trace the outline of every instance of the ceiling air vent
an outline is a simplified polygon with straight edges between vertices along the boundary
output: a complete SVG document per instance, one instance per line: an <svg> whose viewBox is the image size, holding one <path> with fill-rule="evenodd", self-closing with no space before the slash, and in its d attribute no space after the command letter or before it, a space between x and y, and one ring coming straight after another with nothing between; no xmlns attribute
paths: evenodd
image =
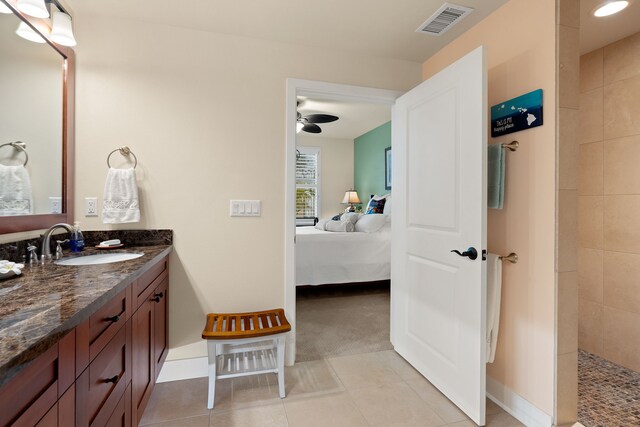
<svg viewBox="0 0 640 427"><path fill-rule="evenodd" d="M442 6L417 29L416 32L432 35L439 36L461 21L464 17L474 10L474 9L450 3L446 3Z"/></svg>

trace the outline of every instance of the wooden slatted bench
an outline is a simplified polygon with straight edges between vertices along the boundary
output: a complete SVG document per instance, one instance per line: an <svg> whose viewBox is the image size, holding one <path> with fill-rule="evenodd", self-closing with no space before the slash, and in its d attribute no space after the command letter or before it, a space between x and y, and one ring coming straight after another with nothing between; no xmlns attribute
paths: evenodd
<svg viewBox="0 0 640 427"><path fill-rule="evenodd" d="M242 313L211 313L207 315L206 324L201 337L207 340L209 372L208 407L211 410L214 406L216 380L220 379L267 373L274 373L278 374L279 394L281 398L285 398L284 367L285 336L291 329L282 309L275 309L266 311Z"/></svg>

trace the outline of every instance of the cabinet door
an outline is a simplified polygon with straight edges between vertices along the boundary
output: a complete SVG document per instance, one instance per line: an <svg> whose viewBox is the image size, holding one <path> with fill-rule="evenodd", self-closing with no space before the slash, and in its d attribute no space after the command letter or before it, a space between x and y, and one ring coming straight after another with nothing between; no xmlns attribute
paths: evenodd
<svg viewBox="0 0 640 427"><path fill-rule="evenodd" d="M156 304L154 300L149 299L141 305L132 318L133 322L132 383L132 401L133 423L138 425L151 393L155 381L154 370L155 365L154 350L154 309Z"/></svg>
<svg viewBox="0 0 640 427"><path fill-rule="evenodd" d="M163 363L166 358L168 350L168 286L169 280L167 276L155 290L153 295L154 307L154 382L158 376Z"/></svg>

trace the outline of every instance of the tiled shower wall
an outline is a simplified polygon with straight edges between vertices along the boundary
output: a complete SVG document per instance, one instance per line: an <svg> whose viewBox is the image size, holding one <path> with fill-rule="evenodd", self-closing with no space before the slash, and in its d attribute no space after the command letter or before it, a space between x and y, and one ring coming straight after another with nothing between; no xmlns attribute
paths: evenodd
<svg viewBox="0 0 640 427"><path fill-rule="evenodd" d="M580 63L580 105L578 207L579 347L626 367L640 372L640 32L582 56Z"/></svg>

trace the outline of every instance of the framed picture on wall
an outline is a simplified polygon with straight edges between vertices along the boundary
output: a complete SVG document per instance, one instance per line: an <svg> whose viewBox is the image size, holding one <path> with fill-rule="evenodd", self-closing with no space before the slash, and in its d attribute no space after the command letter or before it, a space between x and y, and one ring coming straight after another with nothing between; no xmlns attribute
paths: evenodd
<svg viewBox="0 0 640 427"><path fill-rule="evenodd" d="M389 147L385 149L385 189L387 190L391 190L391 182L392 172L391 168L392 164L391 159L392 161L392 157L391 147Z"/></svg>

